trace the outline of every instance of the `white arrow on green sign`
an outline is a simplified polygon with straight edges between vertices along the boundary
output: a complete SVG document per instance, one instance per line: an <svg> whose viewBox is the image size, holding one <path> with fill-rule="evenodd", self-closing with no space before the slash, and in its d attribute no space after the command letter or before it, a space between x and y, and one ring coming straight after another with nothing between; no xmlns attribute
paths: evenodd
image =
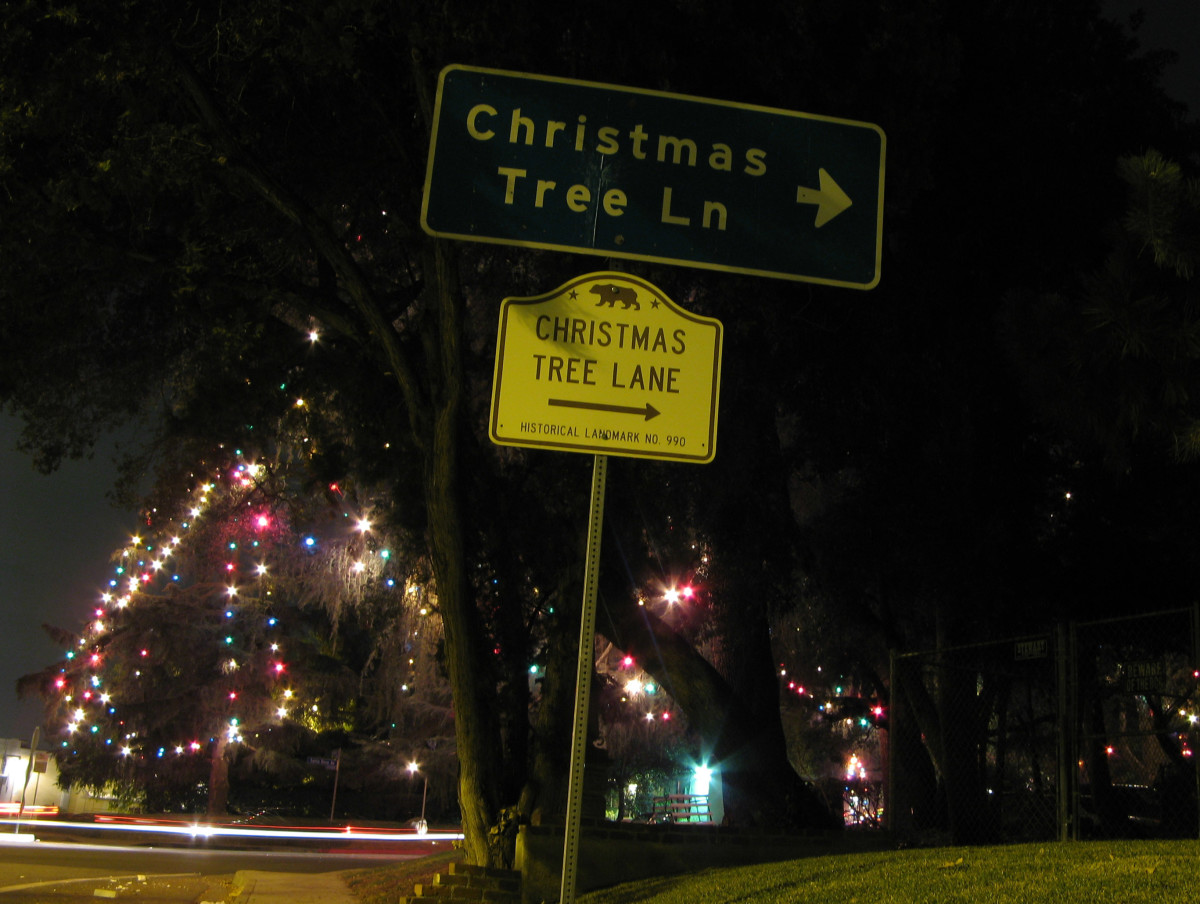
<svg viewBox="0 0 1200 904"><path fill-rule="evenodd" d="M612 85L452 65L440 76L421 218L423 228L433 235L707 268L864 289L874 288L880 277L885 137L879 126L851 120Z"/></svg>
<svg viewBox="0 0 1200 904"><path fill-rule="evenodd" d="M543 296L504 299L501 305L489 431L496 444L700 463L710 462L715 454L722 341L721 322L684 311L651 283L620 272L599 272L579 277Z"/></svg>

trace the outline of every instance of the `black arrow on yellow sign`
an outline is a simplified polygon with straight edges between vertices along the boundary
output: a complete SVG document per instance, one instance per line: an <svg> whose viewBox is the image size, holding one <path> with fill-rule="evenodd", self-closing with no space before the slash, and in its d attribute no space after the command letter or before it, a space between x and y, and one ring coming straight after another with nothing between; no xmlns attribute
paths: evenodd
<svg viewBox="0 0 1200 904"><path fill-rule="evenodd" d="M643 415L645 420L649 421L661 413L648 403L641 407L615 405L599 403L594 403L560 399L549 399L548 404L552 406L602 411L627 414Z"/></svg>

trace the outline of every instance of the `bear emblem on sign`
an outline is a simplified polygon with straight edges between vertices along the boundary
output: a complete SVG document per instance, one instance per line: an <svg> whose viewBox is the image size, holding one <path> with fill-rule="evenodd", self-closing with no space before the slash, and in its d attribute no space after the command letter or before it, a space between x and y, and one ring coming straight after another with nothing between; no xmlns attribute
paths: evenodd
<svg viewBox="0 0 1200 904"><path fill-rule="evenodd" d="M622 305L622 309L627 310L631 309L640 310L640 304L637 299L636 293L633 288L611 284L595 284L589 290L591 294L598 295L600 299L595 306L603 306L614 307L618 300Z"/></svg>

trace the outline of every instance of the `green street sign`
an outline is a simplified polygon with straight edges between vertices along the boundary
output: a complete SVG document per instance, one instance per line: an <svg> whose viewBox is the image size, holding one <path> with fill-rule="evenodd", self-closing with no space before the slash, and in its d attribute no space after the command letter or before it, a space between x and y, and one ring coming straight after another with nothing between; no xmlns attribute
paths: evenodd
<svg viewBox="0 0 1200 904"><path fill-rule="evenodd" d="M864 289L874 288L880 277L885 137L879 126L868 123L640 89L463 66L449 66L440 75L421 217L422 227L431 235L680 265Z"/></svg>
<svg viewBox="0 0 1200 904"><path fill-rule="evenodd" d="M505 298L501 304L489 431L496 444L697 463L710 463L715 455L723 325L717 320L686 312L652 284L624 273L602 272L583 275L542 296Z"/></svg>

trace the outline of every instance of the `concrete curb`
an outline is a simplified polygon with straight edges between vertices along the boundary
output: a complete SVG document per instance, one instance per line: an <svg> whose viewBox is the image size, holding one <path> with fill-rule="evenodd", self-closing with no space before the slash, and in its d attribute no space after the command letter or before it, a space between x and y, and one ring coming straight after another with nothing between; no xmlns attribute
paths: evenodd
<svg viewBox="0 0 1200 904"><path fill-rule="evenodd" d="M234 904L315 904L357 904L357 899L346 885L341 876L341 872L315 873L309 874L272 872L260 870L240 870L235 873L233 881Z"/></svg>

